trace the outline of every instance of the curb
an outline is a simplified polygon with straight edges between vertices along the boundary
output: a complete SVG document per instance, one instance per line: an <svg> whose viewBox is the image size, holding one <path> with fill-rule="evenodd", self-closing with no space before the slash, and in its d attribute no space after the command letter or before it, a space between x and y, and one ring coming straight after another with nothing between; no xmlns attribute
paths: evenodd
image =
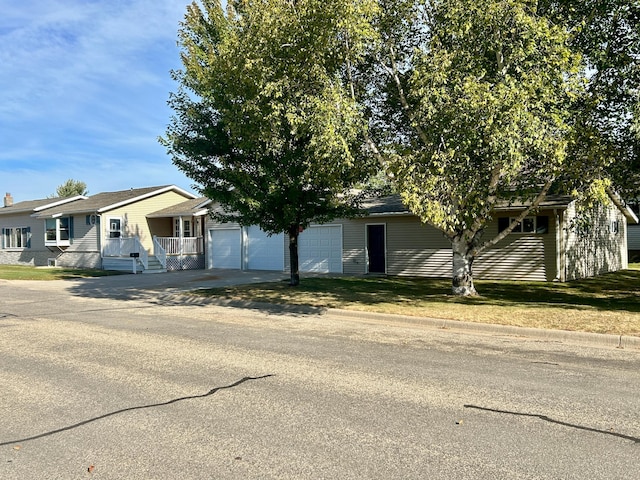
<svg viewBox="0 0 640 480"><path fill-rule="evenodd" d="M604 334L575 331L541 329L454 320L360 311L287 304L278 304L240 300L216 299L201 297L194 303L208 304L236 308L251 308L277 314L330 315L353 320L363 320L372 319L380 322L417 325L430 328L489 335L498 335L591 346L622 349L640 350L640 337L624 335ZM163 296L164 299L184 299L184 294L188 295L188 291L181 291L177 294L173 292Z"/></svg>
<svg viewBox="0 0 640 480"><path fill-rule="evenodd" d="M471 322L445 319L365 312L336 309L326 309L326 314L357 319L373 319L380 321L417 325L440 329L453 330L462 332L519 337L523 337L541 340L611 348L640 350L640 337L624 335L604 334L576 331L552 330Z"/></svg>

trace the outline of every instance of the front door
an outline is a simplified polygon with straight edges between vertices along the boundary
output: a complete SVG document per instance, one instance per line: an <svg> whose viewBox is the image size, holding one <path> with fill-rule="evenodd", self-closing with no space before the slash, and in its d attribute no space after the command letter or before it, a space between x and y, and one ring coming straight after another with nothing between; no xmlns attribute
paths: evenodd
<svg viewBox="0 0 640 480"><path fill-rule="evenodd" d="M385 225L367 225L367 243L368 265L368 273L386 273L385 242Z"/></svg>

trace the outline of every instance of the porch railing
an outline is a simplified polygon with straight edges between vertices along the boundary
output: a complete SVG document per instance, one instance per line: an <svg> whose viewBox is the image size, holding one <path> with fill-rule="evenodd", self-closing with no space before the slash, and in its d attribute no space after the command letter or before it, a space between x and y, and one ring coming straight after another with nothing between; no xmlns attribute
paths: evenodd
<svg viewBox="0 0 640 480"><path fill-rule="evenodd" d="M153 239L154 255L158 260L161 264L164 269L168 268L167 267L167 263L166 256L167 258L166 250L159 241L158 237L154 236Z"/></svg>
<svg viewBox="0 0 640 480"><path fill-rule="evenodd" d="M200 254L204 253L204 246L203 237L154 237L154 241L157 240L158 244L163 248L167 255L177 255Z"/></svg>
<svg viewBox="0 0 640 480"><path fill-rule="evenodd" d="M131 254L139 254L138 259L146 270L148 267L148 253L137 237L120 237L118 238L108 238L103 241L102 255L106 257L131 257Z"/></svg>

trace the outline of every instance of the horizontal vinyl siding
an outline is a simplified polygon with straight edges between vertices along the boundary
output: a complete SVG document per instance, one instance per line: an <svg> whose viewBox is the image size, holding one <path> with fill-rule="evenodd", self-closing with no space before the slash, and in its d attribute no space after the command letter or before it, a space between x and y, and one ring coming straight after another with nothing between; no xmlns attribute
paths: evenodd
<svg viewBox="0 0 640 480"><path fill-rule="evenodd" d="M572 219L576 218L576 208L572 205L567 211L565 222L565 238L566 252L565 275L566 280L590 277L621 269L627 267L626 230L625 224L626 219L615 205L599 206L583 214L589 218L590 226L581 232L569 226ZM618 222L619 228L618 232L612 231L611 226L614 221Z"/></svg>
<svg viewBox="0 0 640 480"><path fill-rule="evenodd" d="M107 219L110 217L119 217L123 219L123 236L130 237L137 236L144 247L149 252L153 252L153 240L149 224L146 215L177 204L186 201L185 197L173 191L168 191L110 211L102 213L102 219L101 223L104 237L108 235L108 224Z"/></svg>
<svg viewBox="0 0 640 480"><path fill-rule="evenodd" d="M438 278L447 278L451 276L452 268L452 256L450 244L440 231L432 227L421 224L416 216L389 217L386 222L386 229L387 273L391 275L405 275Z"/></svg>
<svg viewBox="0 0 640 480"><path fill-rule="evenodd" d="M540 211L537 216L548 216L548 232L543 234L512 233L502 240L495 246L483 252L475 261L473 267L474 277L478 279L497 280L553 281L557 276L556 247L556 228L555 215L553 211ZM498 217L515 217L519 212L501 212L487 226L484 237L487 241L498 235Z"/></svg>
<svg viewBox="0 0 640 480"><path fill-rule="evenodd" d="M448 239L438 230L433 227L422 224L416 216L374 216L343 221L344 260L344 273L353 275L366 273L366 224L386 224L386 252L387 274L392 275L417 276L436 278L450 278L452 274L452 250ZM555 220L553 212L545 211L539 213L549 217L549 231L545 234L510 234L495 247L482 253L474 263L474 275L475 279L552 280L556 274ZM495 219L488 225L484 238L491 239L498 233L498 223ZM508 212L503 216L509 216Z"/></svg>
<svg viewBox="0 0 640 480"><path fill-rule="evenodd" d="M0 247L0 264L46 266L48 263L48 258L53 258L57 255L48 250L44 245L45 220L34 218L27 214L17 214L15 215L0 215L0 233L2 228L7 228L26 227L30 228L31 236L30 248L5 250Z"/></svg>
<svg viewBox="0 0 640 480"><path fill-rule="evenodd" d="M86 215L73 216L74 234L73 242L66 251L69 252L98 252L99 250L98 246L99 224L87 225L86 219Z"/></svg>
<svg viewBox="0 0 640 480"><path fill-rule="evenodd" d="M636 224L634 225L628 225L627 230L628 246L628 250L640 251L640 225Z"/></svg>
<svg viewBox="0 0 640 480"><path fill-rule="evenodd" d="M555 273L555 264L549 265L545 263L545 239L555 239L548 234L542 235L511 234L495 248L483 252L475 261L473 267L474 276L476 279L501 280L505 279L514 280L541 281L553 280Z"/></svg>
<svg viewBox="0 0 640 480"><path fill-rule="evenodd" d="M343 232L343 273L350 275L361 275L366 273L365 240L365 219L360 219L346 220L342 219L333 223L338 224L342 224Z"/></svg>

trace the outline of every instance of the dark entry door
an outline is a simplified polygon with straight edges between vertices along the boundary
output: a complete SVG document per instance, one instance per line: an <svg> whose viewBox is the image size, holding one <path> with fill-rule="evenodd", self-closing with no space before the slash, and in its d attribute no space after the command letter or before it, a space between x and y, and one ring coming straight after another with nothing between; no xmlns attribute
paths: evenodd
<svg viewBox="0 0 640 480"><path fill-rule="evenodd" d="M368 261L368 273L386 273L385 262L385 225L367 225L367 239Z"/></svg>

